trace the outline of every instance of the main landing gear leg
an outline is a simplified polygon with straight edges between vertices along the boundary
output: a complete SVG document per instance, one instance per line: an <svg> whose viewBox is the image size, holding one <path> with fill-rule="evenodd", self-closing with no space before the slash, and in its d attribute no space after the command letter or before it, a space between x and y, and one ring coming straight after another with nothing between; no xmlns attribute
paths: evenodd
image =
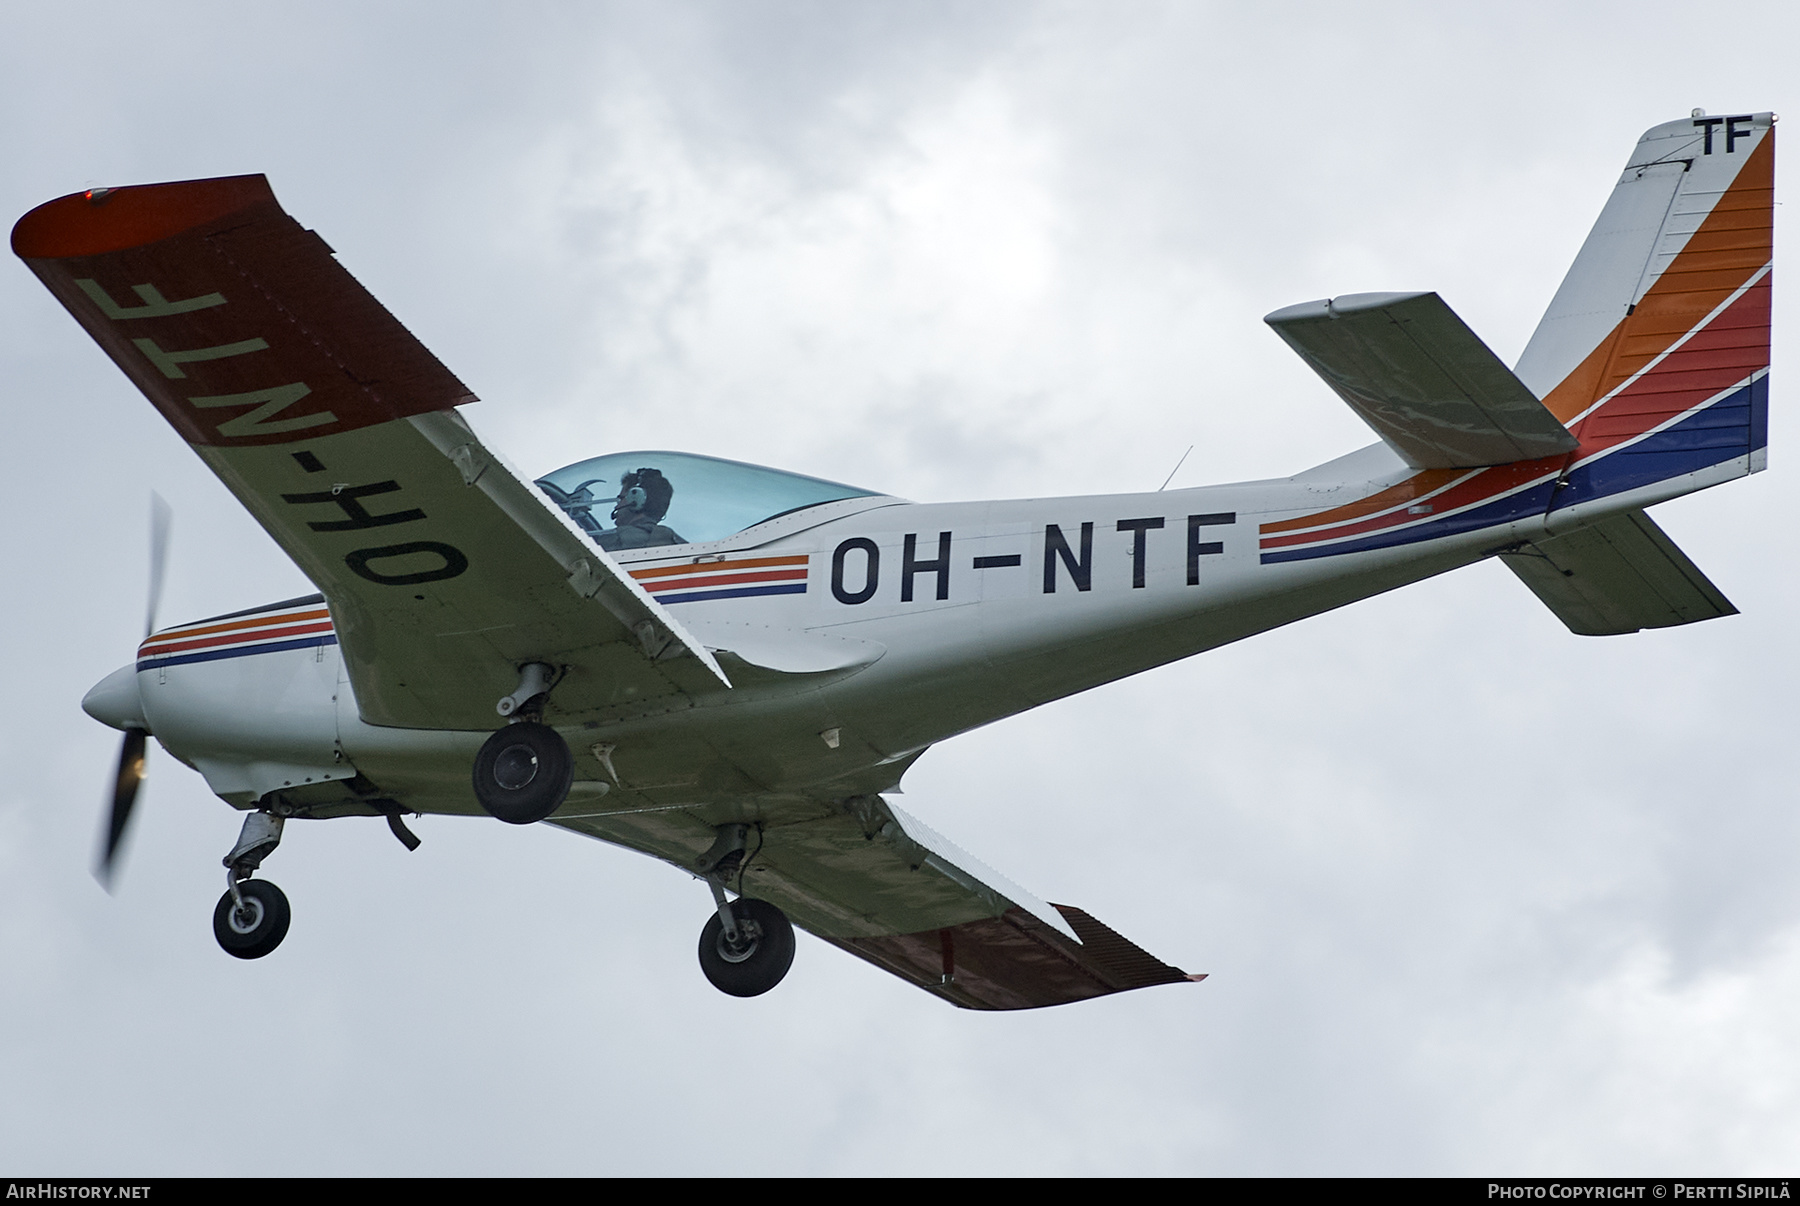
<svg viewBox="0 0 1800 1206"><path fill-rule="evenodd" d="M290 905L281 890L269 881L250 878L264 860L279 844L285 819L264 811L247 815L239 839L223 862L227 872L227 890L216 906L213 921L215 937L227 954L244 959L257 959L272 952L285 938L291 919Z"/></svg>
<svg viewBox="0 0 1800 1206"><path fill-rule="evenodd" d="M746 825L723 825L713 846L699 862L715 901L715 912L703 929L697 954L704 974L715 987L732 996L745 997L759 996L775 987L786 975L794 958L795 942L792 926L785 914L771 902L740 896L735 902L727 898L725 885L743 862Z"/></svg>

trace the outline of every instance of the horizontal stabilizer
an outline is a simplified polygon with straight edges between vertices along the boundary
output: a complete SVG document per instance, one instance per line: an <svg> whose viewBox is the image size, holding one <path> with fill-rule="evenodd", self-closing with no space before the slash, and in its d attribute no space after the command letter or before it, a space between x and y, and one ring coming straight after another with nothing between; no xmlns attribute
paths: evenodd
<svg viewBox="0 0 1800 1206"><path fill-rule="evenodd" d="M1475 467L1538 459L1572 451L1578 443L1563 425L1435 293L1369 293L1298 304L1271 313L1264 319L1393 450L1415 468Z"/></svg>
<svg viewBox="0 0 1800 1206"><path fill-rule="evenodd" d="M1501 555L1508 567L1577 635L1613 635L1685 624L1737 613L1736 609L1674 543L1642 510L1634 510L1563 535L1526 546L1522 551Z"/></svg>

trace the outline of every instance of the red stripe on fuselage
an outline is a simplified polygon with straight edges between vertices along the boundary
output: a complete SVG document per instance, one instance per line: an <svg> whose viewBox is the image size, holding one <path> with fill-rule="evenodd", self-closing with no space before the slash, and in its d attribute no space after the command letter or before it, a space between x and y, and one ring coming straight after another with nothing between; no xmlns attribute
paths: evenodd
<svg viewBox="0 0 1800 1206"><path fill-rule="evenodd" d="M722 573L705 576L690 576L659 581L653 580L643 582L645 589L653 594L663 592L708 587L775 581L805 581L808 572L802 568L797 570L772 571L745 573Z"/></svg>

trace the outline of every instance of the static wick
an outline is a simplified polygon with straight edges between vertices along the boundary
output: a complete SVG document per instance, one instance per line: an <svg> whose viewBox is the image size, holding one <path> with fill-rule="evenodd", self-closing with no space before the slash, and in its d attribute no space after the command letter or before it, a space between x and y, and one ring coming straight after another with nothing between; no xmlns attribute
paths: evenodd
<svg viewBox="0 0 1800 1206"><path fill-rule="evenodd" d="M1158 492L1165 490L1186 459L1193 449L1194 445L1190 444L1161 486L1159 486Z"/></svg>

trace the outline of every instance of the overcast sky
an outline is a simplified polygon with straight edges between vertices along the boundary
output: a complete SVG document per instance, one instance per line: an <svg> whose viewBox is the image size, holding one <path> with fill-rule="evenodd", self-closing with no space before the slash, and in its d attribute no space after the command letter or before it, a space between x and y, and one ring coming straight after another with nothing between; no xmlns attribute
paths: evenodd
<svg viewBox="0 0 1800 1206"><path fill-rule="evenodd" d="M301 594L312 588L21 264L0 270L7 470L0 480L6 683L0 788L0 1174L1239 1173L1782 1173L1800 1156L1800 898L1793 691L1797 676L1791 308L1777 297L1771 472L1659 508L1654 515L1744 614L1684 629L1600 639L1572 637L1500 564L1485 564L1017 717L933 749L907 777L905 807L1040 896L1081 906L1164 959L1213 978L1029 1014L964 1013L803 935L787 982L752 1002L717 994L694 964L708 893L675 869L553 829L425 817L410 855L373 818L295 824L264 870L294 901L293 931L276 956L244 964L218 951L208 924L240 818L158 750L116 897L88 876L118 737L78 711L87 687L130 657L142 627L149 492L176 508L165 624ZM263 171L293 213L482 397L469 419L528 472L623 448L669 447L762 462L923 500L1154 490L1190 443L1176 486L1286 475L1369 442L1367 431L1259 321L1279 305L1345 292L1436 288L1509 362L1523 346L1643 128L1689 112L1800 111L1800 11L1788 4L1384 5L1379 4L732 3L7 5L0 61L0 218L83 187Z"/></svg>

